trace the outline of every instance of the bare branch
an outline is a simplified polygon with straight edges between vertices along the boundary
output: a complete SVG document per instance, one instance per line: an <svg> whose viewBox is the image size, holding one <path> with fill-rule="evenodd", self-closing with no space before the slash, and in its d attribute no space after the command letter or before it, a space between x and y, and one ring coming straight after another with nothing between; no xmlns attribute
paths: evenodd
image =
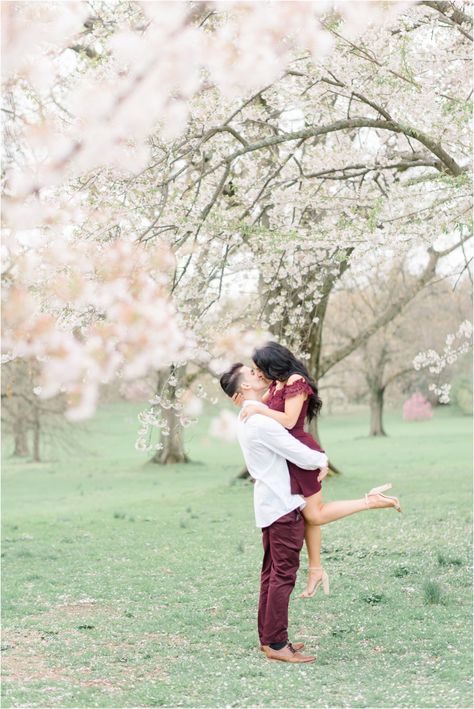
<svg viewBox="0 0 474 709"><path fill-rule="evenodd" d="M428 0L421 0L420 4L432 8L442 15L448 22L454 26L467 38L471 41L473 41L473 36L462 25L469 25L471 28L473 24L473 18L456 7L453 3L442 0L436 0L432 1Z"/></svg>
<svg viewBox="0 0 474 709"><path fill-rule="evenodd" d="M347 343L325 358L321 360L318 376L322 376L336 364L355 350L382 327L392 321L417 294L422 289L431 282L436 272L436 267L439 260L464 244L472 236L467 236L457 242L452 246L442 251L437 251L430 247L428 249L429 261L422 274L399 298L395 300L372 322Z"/></svg>

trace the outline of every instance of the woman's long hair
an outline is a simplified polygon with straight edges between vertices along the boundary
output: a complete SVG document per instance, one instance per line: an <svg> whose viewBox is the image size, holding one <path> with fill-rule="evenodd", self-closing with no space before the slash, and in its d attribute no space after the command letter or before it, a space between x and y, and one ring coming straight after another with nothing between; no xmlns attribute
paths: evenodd
<svg viewBox="0 0 474 709"><path fill-rule="evenodd" d="M318 394L318 390L315 381L310 375L304 364L293 355L291 351L276 342L269 341L263 346L255 350L252 357L254 364L261 370L265 377L272 380L285 381L293 374L298 374L302 376L313 390L313 394L308 398L308 407L306 416L309 422L318 414L322 406L322 402Z"/></svg>

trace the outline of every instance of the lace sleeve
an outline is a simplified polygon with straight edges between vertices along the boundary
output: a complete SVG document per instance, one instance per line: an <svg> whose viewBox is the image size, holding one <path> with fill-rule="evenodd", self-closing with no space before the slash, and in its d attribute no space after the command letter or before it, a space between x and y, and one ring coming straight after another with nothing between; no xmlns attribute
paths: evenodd
<svg viewBox="0 0 474 709"><path fill-rule="evenodd" d="M290 398L296 396L303 394L307 394L309 396L313 394L313 391L310 385L303 379L299 379L291 384L287 385L283 388L283 393L284 399Z"/></svg>

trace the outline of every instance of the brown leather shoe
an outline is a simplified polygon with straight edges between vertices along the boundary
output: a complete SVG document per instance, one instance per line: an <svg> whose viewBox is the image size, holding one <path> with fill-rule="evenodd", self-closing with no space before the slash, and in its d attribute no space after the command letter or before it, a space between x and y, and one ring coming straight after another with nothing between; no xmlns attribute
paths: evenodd
<svg viewBox="0 0 474 709"><path fill-rule="evenodd" d="M316 660L316 656L305 656L295 650L293 646L290 643L280 650L274 650L269 647L265 654L269 660L276 660L293 663L311 663Z"/></svg>
<svg viewBox="0 0 474 709"><path fill-rule="evenodd" d="M291 643L292 646L294 650L299 651L303 649L304 649L305 645L303 642L297 642L295 643ZM268 645L260 645L260 650L266 653L268 649L270 649Z"/></svg>

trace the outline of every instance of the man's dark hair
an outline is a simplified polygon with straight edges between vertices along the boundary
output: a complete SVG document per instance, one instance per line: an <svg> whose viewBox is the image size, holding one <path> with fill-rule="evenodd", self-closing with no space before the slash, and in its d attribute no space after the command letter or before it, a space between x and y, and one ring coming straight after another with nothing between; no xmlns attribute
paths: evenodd
<svg viewBox="0 0 474 709"><path fill-rule="evenodd" d="M230 369L221 375L220 380L221 387L228 396L231 397L237 392L239 388L241 383L242 375L241 369L244 365L241 363L235 363Z"/></svg>

